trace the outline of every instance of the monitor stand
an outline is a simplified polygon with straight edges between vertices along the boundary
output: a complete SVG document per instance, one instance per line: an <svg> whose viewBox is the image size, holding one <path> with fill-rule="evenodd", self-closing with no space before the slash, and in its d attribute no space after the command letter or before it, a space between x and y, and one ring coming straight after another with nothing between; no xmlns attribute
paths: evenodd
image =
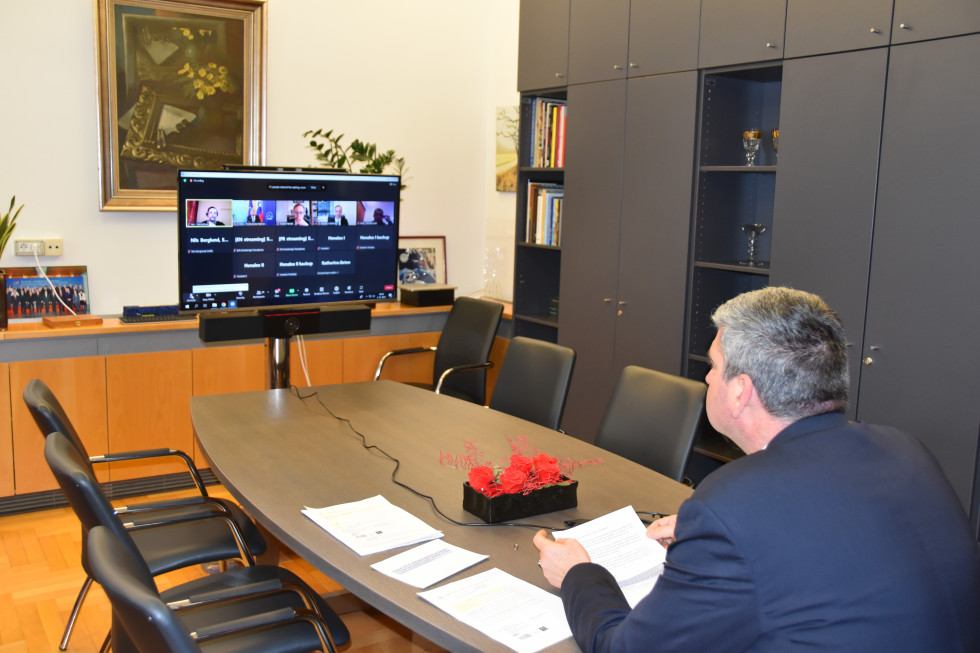
<svg viewBox="0 0 980 653"><path fill-rule="evenodd" d="M284 337L267 337L268 363L268 373L269 389L288 389L290 385L290 336Z"/></svg>

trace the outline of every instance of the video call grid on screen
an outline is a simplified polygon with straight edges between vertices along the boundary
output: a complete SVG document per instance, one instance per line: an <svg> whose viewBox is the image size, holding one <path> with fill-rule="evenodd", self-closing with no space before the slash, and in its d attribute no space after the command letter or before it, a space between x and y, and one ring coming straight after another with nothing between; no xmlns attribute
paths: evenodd
<svg viewBox="0 0 980 653"><path fill-rule="evenodd" d="M396 298L398 222L400 178L396 176L332 173L249 171L180 171L178 180L179 260L180 308L182 312L261 308L363 300L392 301Z"/></svg>

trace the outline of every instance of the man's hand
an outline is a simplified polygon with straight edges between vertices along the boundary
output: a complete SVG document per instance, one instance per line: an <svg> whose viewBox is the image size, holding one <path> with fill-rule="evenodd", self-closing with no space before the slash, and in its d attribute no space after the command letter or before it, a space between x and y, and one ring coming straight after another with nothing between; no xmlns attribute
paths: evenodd
<svg viewBox="0 0 980 653"><path fill-rule="evenodd" d="M648 538L655 539L666 549L674 540L674 531L676 520L676 515L671 515L654 521L647 527L646 534Z"/></svg>
<svg viewBox="0 0 980 653"><path fill-rule="evenodd" d="M577 564L591 562L589 555L577 540L569 538L554 540L549 539L545 530L538 530L533 539L533 543L540 553L540 559L539 564L546 580L556 588L560 588L563 580L569 569Z"/></svg>

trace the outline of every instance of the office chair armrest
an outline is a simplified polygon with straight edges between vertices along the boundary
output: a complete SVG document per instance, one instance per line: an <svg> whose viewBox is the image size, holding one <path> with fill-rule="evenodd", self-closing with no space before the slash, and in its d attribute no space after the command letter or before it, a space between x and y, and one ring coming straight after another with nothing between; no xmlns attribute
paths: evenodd
<svg viewBox="0 0 980 653"><path fill-rule="evenodd" d="M140 530L210 519L221 519L229 526L242 559L247 566L255 566L255 560L248 547L238 525L229 513L219 512L210 512L196 515L189 515L182 517L163 520L139 522L133 521L123 521L123 527L129 530Z"/></svg>
<svg viewBox="0 0 980 653"><path fill-rule="evenodd" d="M441 394L441 388L445 379L452 374L462 372L473 371L493 367L493 361L486 361L488 362L468 364L452 367L444 371L440 376L435 389L436 394Z"/></svg>
<svg viewBox="0 0 980 653"><path fill-rule="evenodd" d="M408 348L390 351L383 355L377 368L374 380L378 380L380 376L383 366L387 359L392 356L429 352L435 352L438 347L415 347L411 348Z"/></svg>
<svg viewBox="0 0 980 653"><path fill-rule="evenodd" d="M192 497L169 499L150 502L142 502L136 505L130 506L125 505L116 507L113 512L117 515L129 515L183 507L206 506L214 510L221 512L228 512L227 506L222 503L218 500L207 497L196 496Z"/></svg>
<svg viewBox="0 0 980 653"><path fill-rule="evenodd" d="M185 463L194 483L203 498L208 496L205 486L190 456L182 451L169 448L161 448L157 449L137 450L132 451L109 453L89 457L90 463L104 463L146 459L172 456L181 458Z"/></svg>
<svg viewBox="0 0 980 653"><path fill-rule="evenodd" d="M190 633L191 637L198 641L245 631L258 629L266 626L277 625L292 621L296 618L296 612L291 606L278 609L200 627L195 631Z"/></svg>
<svg viewBox="0 0 980 653"><path fill-rule="evenodd" d="M242 585L193 594L181 599L169 602L168 607L177 610L205 605L282 590L283 586L281 580L276 577L262 581L258 581Z"/></svg>

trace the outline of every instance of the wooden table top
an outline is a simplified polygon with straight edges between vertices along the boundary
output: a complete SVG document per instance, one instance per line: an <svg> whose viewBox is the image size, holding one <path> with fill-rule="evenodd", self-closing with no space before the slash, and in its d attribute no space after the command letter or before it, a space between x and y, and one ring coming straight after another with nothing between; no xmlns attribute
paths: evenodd
<svg viewBox="0 0 980 653"><path fill-rule="evenodd" d="M467 473L439 464L440 452L463 453L465 441L473 441L495 462L506 459L511 451L506 439L526 435L531 446L550 455L578 461L601 456L603 464L577 469L578 508L520 520L556 529L567 519L595 518L627 505L642 511L673 513L691 490L646 468L561 433L486 408L391 381L382 381L306 388L299 390L280 390L193 397L191 403L192 421L213 471L242 505L277 538L355 595L430 640L453 651L501 651L510 650L417 597L417 589L372 570L370 565L400 550L360 557L300 513L304 506L321 507L354 501L379 494L443 532L448 542L491 558L442 582L450 582L496 567L557 594L541 575L531 539L535 530L508 526L461 526L438 517L428 501L391 482L396 464L375 450L366 450L352 428L400 462L397 480L430 497L450 519L472 524L480 520L462 510L462 486ZM577 651L571 638L548 650ZM330 416L327 410L350 421L350 426Z"/></svg>

